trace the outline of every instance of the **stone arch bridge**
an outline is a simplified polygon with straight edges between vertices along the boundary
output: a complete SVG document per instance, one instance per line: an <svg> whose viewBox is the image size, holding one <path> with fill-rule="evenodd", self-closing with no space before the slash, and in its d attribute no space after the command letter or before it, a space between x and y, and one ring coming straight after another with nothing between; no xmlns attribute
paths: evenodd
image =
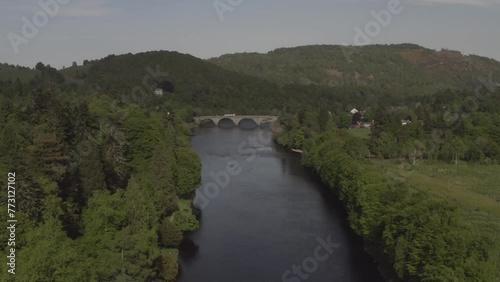
<svg viewBox="0 0 500 282"><path fill-rule="evenodd" d="M255 122L259 126L265 123L273 123L277 121L279 117L278 116L258 115L227 115L219 116L216 115L212 116L202 116L194 117L195 124L201 124L203 121L210 120L217 126L221 120L231 120L235 125L239 125L243 120L250 120Z"/></svg>

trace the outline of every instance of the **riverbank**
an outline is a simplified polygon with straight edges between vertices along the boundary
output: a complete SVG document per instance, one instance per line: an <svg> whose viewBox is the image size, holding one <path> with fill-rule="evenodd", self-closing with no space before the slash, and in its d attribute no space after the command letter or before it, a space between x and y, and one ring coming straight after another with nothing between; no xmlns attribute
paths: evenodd
<svg viewBox="0 0 500 282"><path fill-rule="evenodd" d="M381 272L388 281L429 279L435 281L446 281L450 280L463 281L475 276L482 281L495 281L493 277L498 277L498 233L500 226L495 221L495 209L482 203L494 203L494 200L474 200L485 196L477 195L471 199L468 195L474 192L467 192L459 186L451 189L449 177L445 177L445 182L428 176L429 169L444 172L452 170L461 171L468 174L466 178L454 178L469 184L475 183L470 189L491 193L495 188L481 188L477 173L473 177L471 169L453 169L449 166L436 168L420 166L415 173L394 163L382 166L360 157L358 151L348 150L353 143L344 143L350 138L331 132L305 141L302 158L302 163L316 172L325 184L336 193L346 209L351 228L364 240L367 252L371 254L378 263ZM487 256L476 256L477 252L487 254ZM463 201L468 205L464 206L456 204ZM449 188L432 189L443 185ZM467 264L471 259L475 261L474 265ZM446 259L453 255L453 260Z"/></svg>
<svg viewBox="0 0 500 282"><path fill-rule="evenodd" d="M400 281L397 277L393 270L391 265L386 262L385 255L383 250L377 249L376 246L368 244L363 236L355 232L355 234L363 244L363 248L366 253L371 257L376 265L379 272L382 277L384 277L385 281L391 282L395 282ZM305 156L303 156L304 152L303 150L297 149L288 148L287 144L282 144L278 138L277 139L278 135L275 135L273 139L276 144L284 149L293 153L297 153L301 154L301 159L304 160L304 157L307 157L307 151ZM340 190L338 189L332 189L330 186L329 190L333 192L333 195L328 194L324 196L333 196L344 205L343 210L346 216L346 220L351 224L350 220L349 222L348 212L345 206L345 202L341 200L339 196ZM311 173L318 177L322 183L328 186L328 184L322 177L318 171L316 167L312 167L304 164L304 167L309 169ZM353 229L351 226L351 230L354 231Z"/></svg>
<svg viewBox="0 0 500 282"><path fill-rule="evenodd" d="M310 281L382 281L372 260L364 251L360 240L349 228L342 204L334 197L324 196L332 192L308 169L300 164L300 155L283 150L268 138L260 138L258 145L250 141L266 132L262 129L227 129L215 127L198 129L192 139L192 145L203 161L202 183L197 192L207 197L199 204L202 211L200 229L187 234L186 248L181 250L179 258L182 270L178 282L216 281L220 282L281 281L294 281L297 275L286 272L294 265L299 265L314 252L318 245L318 240L330 241L341 246L329 254L329 258L318 263L318 268L308 273Z"/></svg>

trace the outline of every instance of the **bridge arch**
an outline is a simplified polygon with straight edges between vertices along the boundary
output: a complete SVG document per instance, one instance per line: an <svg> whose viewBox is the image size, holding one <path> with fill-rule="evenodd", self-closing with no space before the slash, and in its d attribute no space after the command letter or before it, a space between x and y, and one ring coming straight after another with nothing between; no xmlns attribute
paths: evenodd
<svg viewBox="0 0 500 282"><path fill-rule="evenodd" d="M210 118L206 118L206 119L201 120L197 123L200 125L204 127L214 127L218 125L216 124L214 120Z"/></svg>
<svg viewBox="0 0 500 282"><path fill-rule="evenodd" d="M253 128L258 127L261 125L258 122L253 119L249 118L241 118L239 122L238 121L238 126L240 126L240 127L246 123L250 125Z"/></svg>
<svg viewBox="0 0 500 282"><path fill-rule="evenodd" d="M221 126L224 122L228 122L228 120L231 124L230 126L229 123L227 127L234 127L238 125L238 124L233 118L229 117L222 117L224 118L220 118L217 122L217 126L221 127ZM224 127L226 127L225 125Z"/></svg>

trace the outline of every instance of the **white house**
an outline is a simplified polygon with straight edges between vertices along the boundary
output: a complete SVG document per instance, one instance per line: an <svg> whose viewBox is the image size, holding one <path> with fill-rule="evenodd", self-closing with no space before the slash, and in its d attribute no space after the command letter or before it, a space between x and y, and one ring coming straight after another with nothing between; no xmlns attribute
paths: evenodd
<svg viewBox="0 0 500 282"><path fill-rule="evenodd" d="M356 108L354 108L350 111L351 115L353 115L359 112Z"/></svg>
<svg viewBox="0 0 500 282"><path fill-rule="evenodd" d="M162 96L163 94L163 89L161 88L156 88L155 90L155 94L158 96Z"/></svg>

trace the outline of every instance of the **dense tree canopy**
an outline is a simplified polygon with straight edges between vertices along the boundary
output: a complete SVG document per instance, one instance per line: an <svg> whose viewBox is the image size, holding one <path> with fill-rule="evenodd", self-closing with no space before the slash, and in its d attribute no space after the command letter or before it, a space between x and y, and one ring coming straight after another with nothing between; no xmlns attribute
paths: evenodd
<svg viewBox="0 0 500 282"><path fill-rule="evenodd" d="M0 173L16 172L17 212L16 216L22 224L18 229L16 247L19 260L16 278L22 281L173 281L178 274L177 251L183 231L197 229L198 222L191 209L191 202L200 179L200 160L190 148L182 115L177 116L168 97L156 97L154 104L133 103L101 91L86 96L82 88L73 88L64 83L63 75L40 62L36 69L43 74L32 84L22 84L22 94L14 84L0 90L0 106L3 110L0 119ZM5 266L1 271L2 281L9 281ZM7 242L7 232L2 232L0 240ZM2 228L6 228L5 213L2 213ZM2 202L6 203L6 195L1 195ZM168 227L164 222L173 222ZM179 113L186 112L179 107Z"/></svg>
<svg viewBox="0 0 500 282"><path fill-rule="evenodd" d="M456 106L461 101L477 94L469 91L438 93L426 103L412 103L404 107L377 107L374 111L375 122L372 129L347 129L343 122L343 112L328 116L306 105L298 108L288 108L281 120L283 131L276 134L276 140L285 146L304 150L303 163L316 171L330 188L337 192L347 211L351 227L363 238L389 276L404 281L494 281L499 275L500 253L498 219L499 208L490 207L492 200L498 199L498 187L480 187L490 191L484 201L468 200L471 194L456 196L457 191L441 191L429 186L433 184L428 173L422 177L425 185L408 184L408 180L414 171L436 162L442 171L465 161L471 169L476 166L494 165L500 163L498 148L500 140L495 126L498 121L500 106L496 97L500 92L485 93L478 107L473 110ZM498 175L490 175L492 183L498 183ZM370 133L363 139L356 136L364 132ZM303 132L306 138L297 138L297 132ZM455 113L457 118L453 120L447 118ZM472 185L469 189L480 189ZM444 99L448 93L454 93ZM407 117L411 115L411 123Z"/></svg>
<svg viewBox="0 0 500 282"><path fill-rule="evenodd" d="M464 207L462 202L435 195L428 189L435 183L419 186L406 183L408 171L425 162L440 162L456 167L463 163L482 166L500 164L500 102L498 89L489 84L477 90L476 76L490 70L498 81L499 63L474 56L459 59L448 51L438 52L407 45L359 47L348 61L339 46L314 46L276 50L267 54L237 54L206 61L174 52L154 52L109 56L59 71L40 62L33 69L0 64L0 175L16 172L17 218L24 223L17 228L18 281L174 281L178 273L177 250L185 232L197 229L199 224L191 206L195 191L201 180L201 159L190 149L188 124L195 115L232 113L280 115L281 130L276 131L275 139L285 147L304 150L303 163L316 171L344 202L351 226L365 241L370 249L392 277L406 281L492 281L499 276L498 218L487 209L495 206ZM353 123L373 122L371 129L347 130ZM442 61L455 63L450 66L429 71L428 66ZM0 228L6 229L6 213L0 213ZM9 281L5 268L0 268L1 281ZM350 115L352 108L363 110L363 114ZM7 242L7 232L1 232L0 241ZM156 88L162 88L166 94L155 95ZM392 165L395 160L403 162L403 166ZM1 194L0 201L6 203L6 194ZM472 62L469 70L464 61Z"/></svg>

